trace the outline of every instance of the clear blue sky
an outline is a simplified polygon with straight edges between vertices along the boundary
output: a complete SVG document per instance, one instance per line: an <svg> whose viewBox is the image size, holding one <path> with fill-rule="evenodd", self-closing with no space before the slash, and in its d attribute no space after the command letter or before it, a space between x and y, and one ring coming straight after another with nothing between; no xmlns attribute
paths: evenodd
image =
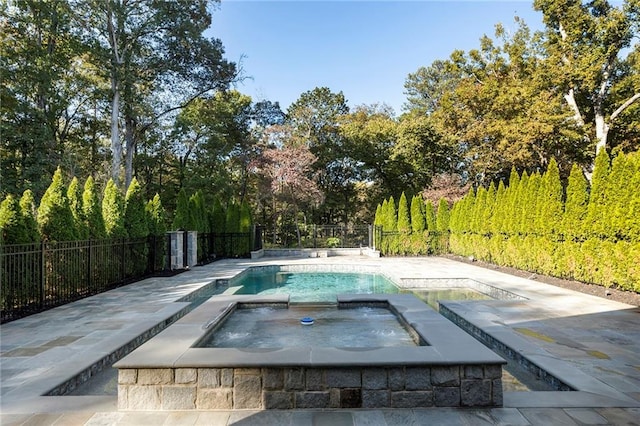
<svg viewBox="0 0 640 426"><path fill-rule="evenodd" d="M542 15L532 9L532 1L358 1L351 0L317 1L292 0L288 1L259 1L223 0L218 9L213 12L213 24L207 35L221 39L225 47L227 59L236 62L241 61L246 77L252 77L237 85L239 91L252 97L254 101L265 100L278 101L284 110L304 92L317 87L327 86L334 92L343 91L350 107L362 104L387 103L399 114L405 100L404 85L407 75L422 66L429 66L435 59L447 59L454 49L468 50L479 47L479 38L485 34L493 38L495 23L501 23L508 29L515 29L514 16L520 16L534 30L542 27Z"/></svg>

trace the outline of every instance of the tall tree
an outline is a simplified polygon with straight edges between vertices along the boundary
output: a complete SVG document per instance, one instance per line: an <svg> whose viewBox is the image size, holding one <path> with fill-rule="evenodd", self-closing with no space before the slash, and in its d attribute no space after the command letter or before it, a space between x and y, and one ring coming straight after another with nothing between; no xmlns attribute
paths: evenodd
<svg viewBox="0 0 640 426"><path fill-rule="evenodd" d="M583 128L589 140L596 144L596 153L610 144L609 133L611 127L623 118L622 114L633 107L636 118L627 117L637 123L638 111L637 102L640 98L640 44L630 45L640 26L640 14L637 0L624 0L622 7L614 7L606 0L584 2L577 0L534 0L534 7L543 13L543 18L546 28L546 51L548 58L547 76L551 78L551 84L559 89L572 113L576 124Z"/></svg>
<svg viewBox="0 0 640 426"><path fill-rule="evenodd" d="M129 184L132 177L133 156L137 140L149 126L168 113L184 106L201 95L213 90L226 88L236 75L235 65L224 60L221 40L204 38L203 33L212 23L207 0L192 0L184 2L109 0L75 0L76 18L84 28L86 35L96 48L93 57L97 65L106 71L111 87L111 148L112 158L111 177L117 184L120 180L121 168L124 153L125 163L125 187ZM154 108L148 109L152 95L156 98ZM124 122L124 137L121 137L120 122Z"/></svg>
<svg viewBox="0 0 640 426"><path fill-rule="evenodd" d="M38 1L4 1L0 6L0 48L2 56L0 63L0 98L0 133L4 142L0 145L0 173L3 179L3 190L17 194L28 188L33 189L37 196L42 196L49 183L48 178L69 155L67 142L73 123L77 123L84 100L81 94L82 78L77 68L81 62L77 59L86 49L74 32L71 23L71 8L66 0Z"/></svg>
<svg viewBox="0 0 640 426"><path fill-rule="evenodd" d="M338 124L339 118L349 111L343 92L334 93L328 87L318 87L303 93L287 110L287 122L293 130L292 135L296 144L305 144L315 157L313 168L317 172L316 179L320 189L326 196L318 213L316 219L324 223L347 222L351 212L346 208L355 197L355 177L357 172L340 133Z"/></svg>

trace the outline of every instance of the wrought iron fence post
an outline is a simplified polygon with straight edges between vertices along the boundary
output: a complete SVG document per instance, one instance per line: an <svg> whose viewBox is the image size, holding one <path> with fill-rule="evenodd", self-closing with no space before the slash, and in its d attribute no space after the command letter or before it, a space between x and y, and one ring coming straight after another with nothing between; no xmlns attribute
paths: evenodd
<svg viewBox="0 0 640 426"><path fill-rule="evenodd" d="M92 244L93 240L90 239L88 242L88 248L87 269L87 280L86 287L89 294L91 294L94 292L91 290L91 286L92 264Z"/></svg>
<svg viewBox="0 0 640 426"><path fill-rule="evenodd" d="M41 254L40 259L41 272L39 305L40 309L44 308L45 295L46 277L45 272L46 274L45 255L45 245L47 244L43 240L40 245L40 250Z"/></svg>

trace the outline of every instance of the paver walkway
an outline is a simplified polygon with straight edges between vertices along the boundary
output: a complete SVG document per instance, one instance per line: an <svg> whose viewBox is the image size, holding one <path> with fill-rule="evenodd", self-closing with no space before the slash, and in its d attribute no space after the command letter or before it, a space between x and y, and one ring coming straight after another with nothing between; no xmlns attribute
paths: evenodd
<svg viewBox="0 0 640 426"><path fill-rule="evenodd" d="M640 310L635 307L440 258L373 258L344 256L325 258L266 258L259 260L223 260L170 277L152 278L0 326L0 424L61 425L164 424L190 425L197 424L351 425L436 424L456 425L509 424L519 425L584 424L640 425ZM141 334L158 331L168 319L183 314L190 304L179 300L209 287L218 279L231 277L251 265L294 264L357 264L381 271L400 283L446 279L471 279L524 296L525 301L503 301L445 302L451 311L483 330L499 338L575 387L580 392L506 392L504 408L487 409L327 410L204 412L120 412L115 396L42 396L74 376L82 376L98 362L110 363L113 357Z"/></svg>

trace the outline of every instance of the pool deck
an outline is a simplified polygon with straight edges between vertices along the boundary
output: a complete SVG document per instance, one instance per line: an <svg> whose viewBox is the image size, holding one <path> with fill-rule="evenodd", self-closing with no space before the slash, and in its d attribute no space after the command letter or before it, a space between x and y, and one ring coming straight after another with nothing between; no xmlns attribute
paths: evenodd
<svg viewBox="0 0 640 426"><path fill-rule="evenodd" d="M201 424L384 425L403 424L512 424L516 425L557 424L640 424L640 308L441 258L376 258L345 256L322 258L265 258L257 260L223 260L170 277L152 278L0 326L0 424L61 425L165 424L188 425ZM483 409L428 408L424 409L334 410L158 412L118 412L116 396L42 396L72 377L81 373L139 336L170 318L184 314L190 303L177 301L218 279L231 277L248 267L272 264L350 265L377 270L398 282L414 284L421 281L470 279L517 294L527 300L498 300L445 303L450 310L471 324L507 344L578 390L574 392L505 392L503 408Z"/></svg>

